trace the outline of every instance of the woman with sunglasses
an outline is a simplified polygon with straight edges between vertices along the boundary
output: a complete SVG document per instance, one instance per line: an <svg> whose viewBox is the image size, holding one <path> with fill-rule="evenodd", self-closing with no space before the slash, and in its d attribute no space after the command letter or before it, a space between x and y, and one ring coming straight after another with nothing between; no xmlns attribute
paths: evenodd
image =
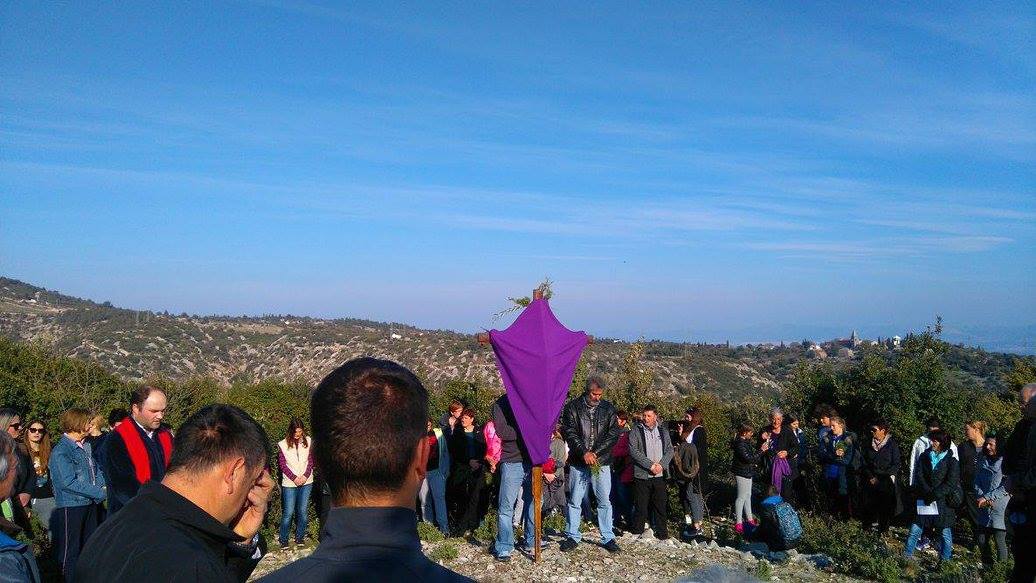
<svg viewBox="0 0 1036 583"><path fill-rule="evenodd" d="M42 421L37 419L30 422L23 437L30 458L36 474L35 484L33 489L31 505L32 511L36 514L44 528L49 528L49 522L50 516L55 506L54 494L50 480L48 465L52 447L50 438Z"/></svg>
<svg viewBox="0 0 1036 583"><path fill-rule="evenodd" d="M21 441L23 429L20 416L16 410L9 408L1 408L0 413L0 429L5 430L8 435L18 442L15 452L18 463L14 485L11 491L10 498L15 521L20 527L26 530L31 530L27 511L31 502L33 488L35 484L35 473L25 446Z"/></svg>

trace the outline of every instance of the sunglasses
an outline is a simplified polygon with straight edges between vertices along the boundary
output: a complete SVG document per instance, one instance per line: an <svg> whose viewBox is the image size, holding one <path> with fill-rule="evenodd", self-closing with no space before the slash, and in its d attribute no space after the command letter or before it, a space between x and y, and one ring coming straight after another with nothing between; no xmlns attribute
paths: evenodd
<svg viewBox="0 0 1036 583"><path fill-rule="evenodd" d="M42 433L46 430L43 428L30 427L29 429L28 427L28 432L36 434L37 433Z"/></svg>
<svg viewBox="0 0 1036 583"><path fill-rule="evenodd" d="M9 428L17 430L21 429L22 425L20 422L16 422L18 423L10 423Z"/></svg>

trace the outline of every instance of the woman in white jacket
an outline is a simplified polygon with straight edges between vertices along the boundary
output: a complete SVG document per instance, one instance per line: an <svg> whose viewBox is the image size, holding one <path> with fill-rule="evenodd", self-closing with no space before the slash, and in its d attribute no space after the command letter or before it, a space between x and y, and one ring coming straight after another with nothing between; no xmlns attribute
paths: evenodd
<svg viewBox="0 0 1036 583"><path fill-rule="evenodd" d="M278 443L278 461L282 476L281 484L282 502L282 516L279 532L279 543L282 548L288 547L288 537L293 516L296 522L295 544L302 544L306 533L308 518L308 503L314 480L313 473L312 440L306 435L304 424L301 419L293 417L287 431L286 438Z"/></svg>

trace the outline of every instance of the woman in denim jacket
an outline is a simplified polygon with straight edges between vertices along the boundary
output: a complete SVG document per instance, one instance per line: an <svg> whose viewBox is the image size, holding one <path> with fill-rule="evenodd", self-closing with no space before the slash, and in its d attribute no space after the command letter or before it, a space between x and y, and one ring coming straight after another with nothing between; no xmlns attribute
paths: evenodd
<svg viewBox="0 0 1036 583"><path fill-rule="evenodd" d="M106 480L101 470L96 466L89 444L84 441L89 432L90 412L83 409L71 409L60 415L60 423L63 435L52 451L48 466L54 491L55 509L51 514L50 528L53 539L54 555L59 563L66 582L72 583L74 568L80 552L89 537L100 523L100 504L106 499Z"/></svg>

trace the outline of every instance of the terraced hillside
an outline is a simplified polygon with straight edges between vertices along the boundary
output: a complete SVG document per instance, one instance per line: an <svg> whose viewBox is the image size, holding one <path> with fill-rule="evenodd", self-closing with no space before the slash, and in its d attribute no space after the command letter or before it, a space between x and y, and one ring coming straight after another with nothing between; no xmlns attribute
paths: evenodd
<svg viewBox="0 0 1036 583"><path fill-rule="evenodd" d="M490 351L479 346L472 335L442 330L422 330L410 326L351 319L332 320L290 316L240 317L207 317L135 311L68 296L7 278L0 278L0 334L17 340L44 343L60 354L94 360L127 379L142 379L157 375L180 379L204 375L227 383L236 377L257 380L270 377L289 379L301 378L313 384L335 366L354 356L367 355L394 359L410 367L434 387L454 379L477 380L499 388L499 382ZM703 389L729 396L750 392L772 393L780 389L779 378L806 355L801 347L744 349L709 345L647 342L641 366L652 373L654 388L664 395ZM601 339L585 353L591 371L613 376L622 366L630 343Z"/></svg>

